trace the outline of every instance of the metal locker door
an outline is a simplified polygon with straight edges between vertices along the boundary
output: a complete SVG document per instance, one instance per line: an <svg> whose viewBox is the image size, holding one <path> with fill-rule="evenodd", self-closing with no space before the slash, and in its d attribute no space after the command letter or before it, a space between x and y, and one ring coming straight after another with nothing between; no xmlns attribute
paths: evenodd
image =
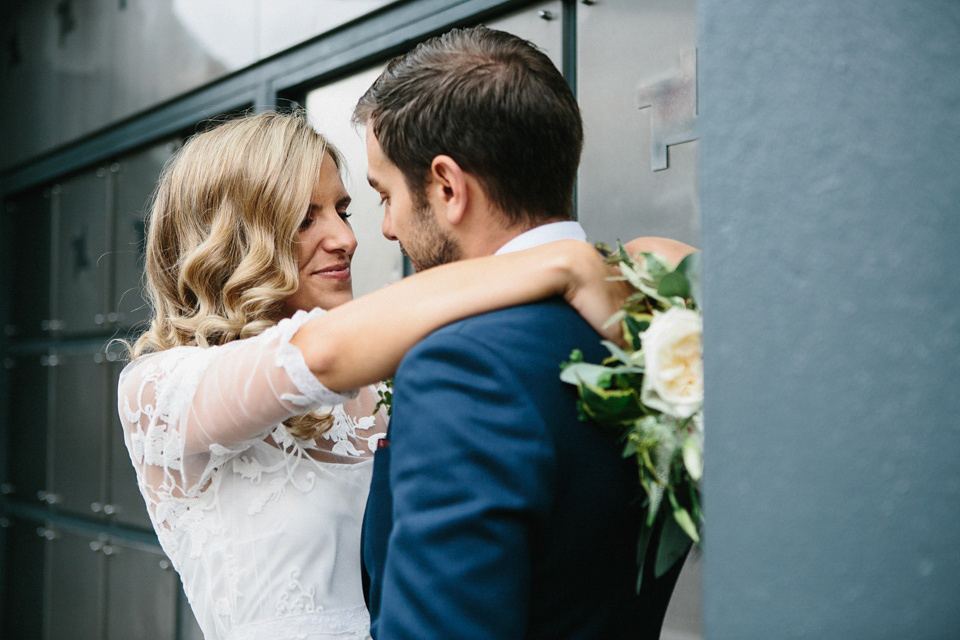
<svg viewBox="0 0 960 640"><path fill-rule="evenodd" d="M697 188L696 95L696 4L694 0L605 0L601 2L577 4L577 87L585 128L585 144L578 182L578 214L591 239L613 242L641 235L660 235L699 245L699 204ZM664 624L663 636L702 638L700 603L700 557L691 553L678 580Z"/></svg>
<svg viewBox="0 0 960 640"><path fill-rule="evenodd" d="M117 387L119 376L125 362L116 360L116 353L108 352L108 356L110 372L109 393L111 400L108 410L108 417L110 425L108 437L110 452L110 461L108 493L105 497L107 503L103 505L103 512L112 517L117 522L152 530L152 524L149 518L144 500L139 490L135 471L125 444L123 431L117 409Z"/></svg>
<svg viewBox="0 0 960 640"><path fill-rule="evenodd" d="M108 170L102 168L67 179L52 189L54 196L55 273L54 284L54 313L56 321L55 329L70 335L95 332L106 322L105 311L108 303L109 263L108 189L111 181Z"/></svg>
<svg viewBox="0 0 960 640"><path fill-rule="evenodd" d="M38 499L42 501L45 497L48 445L47 440L49 372L48 366L50 359L46 356L35 355L10 357L5 359L9 383L8 445L10 453L7 474L0 489L6 495L20 501L36 505Z"/></svg>
<svg viewBox="0 0 960 640"><path fill-rule="evenodd" d="M491 28L508 32L533 42L545 52L557 68L562 70L563 40L563 9L561 0L538 3L484 24Z"/></svg>
<svg viewBox="0 0 960 640"><path fill-rule="evenodd" d="M46 540L46 574L44 604L44 640L94 640L102 636L103 600L103 556L99 551L103 544L103 540L47 526L38 531Z"/></svg>
<svg viewBox="0 0 960 640"><path fill-rule="evenodd" d="M149 321L149 308L143 295L142 284L146 230L145 223L154 190L163 166L179 146L180 140L162 142L127 156L111 167L114 174L116 199L115 214L115 242L112 250L114 258L113 299L109 305L108 320L126 328Z"/></svg>
<svg viewBox="0 0 960 640"><path fill-rule="evenodd" d="M51 203L49 191L38 190L16 196L6 204L7 225L10 235L3 249L11 252L9 263L11 289L9 298L10 318L5 334L16 338L40 336L49 326L50 312L51 239Z"/></svg>
<svg viewBox="0 0 960 640"><path fill-rule="evenodd" d="M3 19L0 23L2 41L6 43L8 53L5 57L4 70L4 99L0 101L0 117L4 124L2 149L0 153L0 165L6 170L55 146L62 141L56 126L56 113L62 100L56 63L51 53L57 50L58 30L53 22L59 0L32 0L31 2L3 3Z"/></svg>
<svg viewBox="0 0 960 640"><path fill-rule="evenodd" d="M0 609L3 613L0 629L0 637L12 639L40 638L42 634L43 618L44 538L37 535L37 524L0 516L0 523L5 539L5 566L0 579L4 581L0 594L4 598Z"/></svg>
<svg viewBox="0 0 960 640"><path fill-rule="evenodd" d="M179 627L180 630L179 635L180 640L204 640L203 633L186 599L186 595L181 595L180 600L180 612L179 616L180 620Z"/></svg>
<svg viewBox="0 0 960 640"><path fill-rule="evenodd" d="M107 389L109 370L101 353L97 350L77 353L61 352L56 355L56 365L52 370L53 405L50 426L51 451L48 492L53 496L52 500L61 509L89 515L102 513L105 476L105 431L107 427L106 406L109 401L109 394Z"/></svg>
<svg viewBox="0 0 960 640"><path fill-rule="evenodd" d="M43 55L53 58L60 97L56 106L53 123L57 128L61 142L71 141L114 122L113 105L121 87L117 86L116 75L111 67L111 55L114 50L114 38L109 29L111 12L119 10L113 2L57 2L49 14L47 30L56 25L56 44L45 51Z"/></svg>
<svg viewBox="0 0 960 640"><path fill-rule="evenodd" d="M585 144L578 183L578 213L591 239L613 242L641 235L660 235L699 245L699 210L697 188L697 142L684 142L696 138L696 16L694 0L605 0L577 5L577 74L578 96L584 118Z"/></svg>
<svg viewBox="0 0 960 640"><path fill-rule="evenodd" d="M106 640L175 640L176 635L179 582L170 562L158 547L111 541L100 548L106 559L106 591L107 603Z"/></svg>

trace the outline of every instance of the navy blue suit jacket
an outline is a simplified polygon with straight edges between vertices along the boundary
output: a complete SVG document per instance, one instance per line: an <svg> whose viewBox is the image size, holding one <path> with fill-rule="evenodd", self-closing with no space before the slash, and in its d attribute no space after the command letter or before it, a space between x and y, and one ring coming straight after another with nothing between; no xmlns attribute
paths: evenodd
<svg viewBox="0 0 960 640"><path fill-rule="evenodd" d="M621 457L622 444L609 431L577 419L575 388L559 381L560 365L575 347L583 350L588 361L599 361L606 353L597 334L562 300L552 300L468 318L432 333L408 354L397 371L388 446L377 450L364 528L363 559L375 639L635 638L657 637L677 571L645 586L646 595L636 596L636 543L641 516L635 465Z"/></svg>

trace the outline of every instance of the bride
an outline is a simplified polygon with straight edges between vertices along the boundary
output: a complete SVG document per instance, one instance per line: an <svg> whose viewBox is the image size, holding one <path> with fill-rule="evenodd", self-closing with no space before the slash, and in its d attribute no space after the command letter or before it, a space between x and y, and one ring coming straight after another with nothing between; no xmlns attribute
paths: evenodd
<svg viewBox="0 0 960 640"><path fill-rule="evenodd" d="M588 244L565 240L527 251L439 266L352 301L350 262L357 244L349 223L349 198L340 179L341 155L299 115L267 113L234 120L192 137L163 171L149 220L145 275L154 313L149 327L133 345L119 385L119 409L127 447L160 544L177 569L194 613L207 639L367 638L369 625L360 579L360 529L372 469L371 456L387 427L374 384L391 376L406 351L430 331L462 317L553 295L562 295L599 330L619 304L620 285L604 282L608 273L597 253ZM604 330L611 339L617 328Z"/></svg>

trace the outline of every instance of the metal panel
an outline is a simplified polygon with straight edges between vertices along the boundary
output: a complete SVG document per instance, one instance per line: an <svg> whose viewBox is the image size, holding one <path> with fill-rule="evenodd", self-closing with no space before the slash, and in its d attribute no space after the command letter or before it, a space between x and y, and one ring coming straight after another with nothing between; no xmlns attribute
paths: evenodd
<svg viewBox="0 0 960 640"><path fill-rule="evenodd" d="M46 19L46 27L56 29L56 39L48 51L54 62L54 81L59 97L56 106L53 124L60 142L75 139L108 123L115 89L110 67L113 39L109 30L109 17L116 3L107 0L87 1L83 2L68 0L56 3L53 11Z"/></svg>
<svg viewBox="0 0 960 640"><path fill-rule="evenodd" d="M106 559L107 608L106 635L107 640L176 640L178 580L170 562L158 548L134 546L115 541L111 541L100 548Z"/></svg>
<svg viewBox="0 0 960 640"><path fill-rule="evenodd" d="M257 0L259 42L259 59L279 52L389 4L394 0L289 0Z"/></svg>
<svg viewBox="0 0 960 640"><path fill-rule="evenodd" d="M116 398L119 375L123 367L123 362L113 361L109 366L110 370L109 395L111 401L108 409L110 425L108 436L110 452L110 468L108 490L102 510L107 515L112 516L115 521L148 529L152 528L144 500L139 490L135 471L123 439L123 430L119 420Z"/></svg>
<svg viewBox="0 0 960 640"><path fill-rule="evenodd" d="M508 32L531 41L543 50L550 58L558 69L562 69L563 23L563 6L560 0L539 3L491 21L484 22L491 28Z"/></svg>
<svg viewBox="0 0 960 640"><path fill-rule="evenodd" d="M643 235L663 235L697 245L699 237L699 210L697 190L697 142L680 143L695 134L695 79L696 21L694 0L606 0L592 4L577 4L578 94L585 122L585 144L578 186L578 213L591 239L609 241ZM656 170L651 157L668 153L669 165L666 170Z"/></svg>
<svg viewBox="0 0 960 640"><path fill-rule="evenodd" d="M5 539L5 566L2 577L3 587L0 591L4 599L0 609L4 614L0 623L0 637L12 639L29 639L41 637L43 622L43 593L44 539L37 535L37 524L0 516L0 523Z"/></svg>
<svg viewBox="0 0 960 640"><path fill-rule="evenodd" d="M115 101L111 107L110 122L153 106L255 62L256 56L256 38L253 0L222 0L211 2L156 2L152 0L126 0L119 3L110 1L109 36L115 43L110 61L111 71L115 79Z"/></svg>
<svg viewBox="0 0 960 640"><path fill-rule="evenodd" d="M701 587L703 560L700 551L692 551L688 557L682 569L664 619L662 634L662 640L693 640L704 637L701 612Z"/></svg>
<svg viewBox="0 0 960 640"><path fill-rule="evenodd" d="M180 640L204 640L203 633L195 617L186 600L186 596L181 593L180 602L180 621L179 625L180 631L179 636Z"/></svg>
<svg viewBox="0 0 960 640"><path fill-rule="evenodd" d="M662 235L699 245L699 210L697 186L697 142L683 142L696 136L696 6L694 0L605 0L594 4L577 4L577 69L578 97L584 118L585 144L578 184L578 214L591 239L612 242L640 235ZM689 558L681 574L664 623L663 637L694 638L702 636L700 601L700 559Z"/></svg>
<svg viewBox="0 0 960 640"><path fill-rule="evenodd" d="M33 0L29 2L18 2L15 10L9 8L1 26L5 53L2 82L4 99L0 101L0 117L3 123L2 166L11 166L54 146L58 141L55 115L60 101L60 90L54 70L55 65L52 53L56 48L58 35L53 19L58 0Z"/></svg>
<svg viewBox="0 0 960 640"><path fill-rule="evenodd" d="M47 538L46 559L47 580L45 584L44 611L44 640L89 640L101 637L103 613L103 554L99 552L103 543L99 539L60 530L49 526L40 530L41 535Z"/></svg>
<svg viewBox="0 0 960 640"><path fill-rule="evenodd" d="M102 509L106 469L105 450L105 430L109 422L105 412L110 395L108 391L109 370L99 352L80 353L60 353L56 355L56 366L52 368L54 406L50 425L52 450L48 500L62 509L87 514L102 514Z"/></svg>
<svg viewBox="0 0 960 640"><path fill-rule="evenodd" d="M6 206L11 236L3 248L12 252L10 263L12 271L11 275L10 322L6 329L7 335L15 338L40 336L50 319L51 231L51 206L49 191L36 190L11 199Z"/></svg>
<svg viewBox="0 0 960 640"><path fill-rule="evenodd" d="M143 296L142 283L146 228L145 223L151 197L164 164L179 146L179 140L162 142L127 156L111 167L114 172L116 205L115 210L113 259L114 269L113 300L109 306L107 319L124 327L129 327L149 320L149 308Z"/></svg>
<svg viewBox="0 0 960 640"><path fill-rule="evenodd" d="M36 504L46 486L47 456L48 376L48 368L41 363L48 362L49 358L38 356L7 357L4 364L8 369L10 410L8 423L9 450L15 454L8 458L8 477L3 479L2 492L8 496L24 502Z"/></svg>
<svg viewBox="0 0 960 640"><path fill-rule="evenodd" d="M54 303L55 329L67 334L87 333L100 329L106 321L105 312L108 303L109 265L110 257L106 255L108 246L108 194L109 172L103 167L68 179L53 188L55 219L55 258Z"/></svg>

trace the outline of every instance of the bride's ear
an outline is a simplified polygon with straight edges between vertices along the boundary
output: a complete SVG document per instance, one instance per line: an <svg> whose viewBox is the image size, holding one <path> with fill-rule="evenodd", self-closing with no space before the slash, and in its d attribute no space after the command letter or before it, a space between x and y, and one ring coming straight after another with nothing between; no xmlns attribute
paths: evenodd
<svg viewBox="0 0 960 640"><path fill-rule="evenodd" d="M428 197L438 213L443 216L449 224L456 225L461 222L467 209L469 200L468 179L466 174L456 161L447 155L438 155L432 161L430 171L430 181L428 185Z"/></svg>

